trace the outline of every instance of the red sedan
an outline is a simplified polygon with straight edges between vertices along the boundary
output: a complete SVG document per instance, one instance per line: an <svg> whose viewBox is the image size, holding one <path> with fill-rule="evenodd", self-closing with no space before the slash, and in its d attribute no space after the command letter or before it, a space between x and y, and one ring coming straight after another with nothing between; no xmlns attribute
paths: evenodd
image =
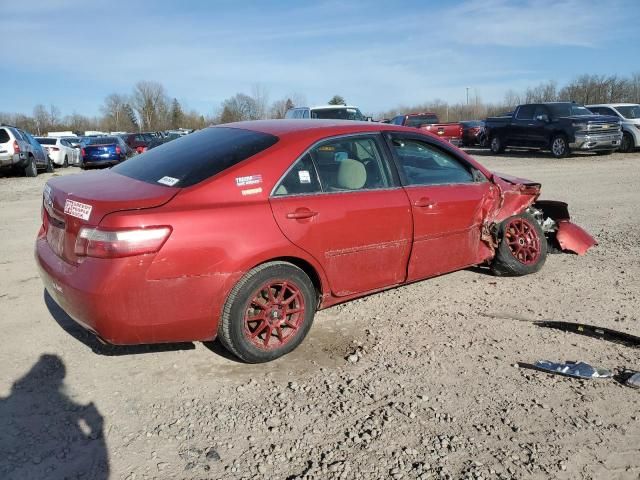
<svg viewBox="0 0 640 480"><path fill-rule="evenodd" d="M281 120L238 123L208 128L156 148L105 171L51 178L43 193L43 222L36 241L36 256L47 291L72 318L105 341L114 344L130 344L210 340L218 337L229 350L248 363L268 361L294 350L309 331L316 311L363 295L475 265L488 265L497 275L521 275L536 272L545 262L548 244L582 254L596 241L570 221L565 203L537 201L540 184L492 173L460 150L430 134L399 126L360 122Z"/></svg>

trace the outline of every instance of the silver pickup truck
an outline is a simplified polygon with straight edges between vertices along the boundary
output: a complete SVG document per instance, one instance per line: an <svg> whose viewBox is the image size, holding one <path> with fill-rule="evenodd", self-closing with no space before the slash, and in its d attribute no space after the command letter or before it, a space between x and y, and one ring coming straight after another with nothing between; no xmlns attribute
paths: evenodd
<svg viewBox="0 0 640 480"><path fill-rule="evenodd" d="M617 116L620 120L623 132L623 137L621 143L620 151L627 153L631 152L640 147L640 105L629 103L615 103L609 104L588 105L587 108L594 113L605 115Z"/></svg>

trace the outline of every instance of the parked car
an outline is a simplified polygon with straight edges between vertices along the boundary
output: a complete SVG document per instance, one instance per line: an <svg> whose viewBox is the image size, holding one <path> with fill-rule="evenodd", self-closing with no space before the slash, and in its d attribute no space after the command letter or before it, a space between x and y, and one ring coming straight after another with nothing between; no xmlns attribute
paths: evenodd
<svg viewBox="0 0 640 480"><path fill-rule="evenodd" d="M489 117L485 122L491 150L495 154L503 153L506 148L513 147L550 150L555 158L567 157L573 150L592 151L601 154L609 154L620 147L622 135L620 121L617 117L596 115L582 105L570 102L549 102L551 103L526 104L518 106L511 117Z"/></svg>
<svg viewBox="0 0 640 480"><path fill-rule="evenodd" d="M37 176L39 169L49 172L53 171L52 161L46 154L38 142L27 132L14 126L2 124L0 127L0 168L5 169L15 169L23 172L26 176L33 177Z"/></svg>
<svg viewBox="0 0 640 480"><path fill-rule="evenodd" d="M602 115L614 116L620 119L623 134L621 142L620 151L627 153L631 152L640 147L640 105L628 103L620 103L616 104L610 104L588 105L587 108L594 113Z"/></svg>
<svg viewBox="0 0 640 480"><path fill-rule="evenodd" d="M288 110L285 115L285 118L290 119L332 119L347 120L364 121L369 119L363 115L358 107L342 105L324 105L326 106L304 107L296 107Z"/></svg>
<svg viewBox="0 0 640 480"><path fill-rule="evenodd" d="M128 134L121 136L124 141L129 147L131 149L137 153L142 153L155 147L162 144L161 140L153 136L149 133L137 133L135 134Z"/></svg>
<svg viewBox="0 0 640 480"><path fill-rule="evenodd" d="M124 161L134 153L119 136L110 136L108 137L85 137L83 141L81 169L85 169L98 167L100 168L113 166Z"/></svg>
<svg viewBox="0 0 640 480"><path fill-rule="evenodd" d="M375 292L475 265L488 265L496 275L524 275L538 271L545 263L548 239L560 248L582 254L596 242L584 230L570 222L566 203L539 201L540 183L493 173L462 151L417 129L377 123L310 120L290 121L273 120L230 124L206 128L137 156L106 171L49 179L43 193L43 222L36 240L36 258L47 291L73 319L108 343L125 344L212 340L216 335L229 350L246 362L265 362L294 350L310 329L316 310Z"/></svg>
<svg viewBox="0 0 640 480"><path fill-rule="evenodd" d="M72 145L65 139L57 137L36 137L36 139L44 149L55 165L67 168L66 167L70 164L77 165L80 163L80 151L72 147Z"/></svg>
<svg viewBox="0 0 640 480"><path fill-rule="evenodd" d="M472 146L477 145L483 147L488 146L488 140L486 135L484 121L473 120L475 121L463 121L459 123L462 125L462 131L461 142L463 146Z"/></svg>
<svg viewBox="0 0 640 480"><path fill-rule="evenodd" d="M436 113L414 113L396 116L391 120L391 124L417 128L426 130L451 143L458 146L462 144L463 125L459 122L441 123Z"/></svg>

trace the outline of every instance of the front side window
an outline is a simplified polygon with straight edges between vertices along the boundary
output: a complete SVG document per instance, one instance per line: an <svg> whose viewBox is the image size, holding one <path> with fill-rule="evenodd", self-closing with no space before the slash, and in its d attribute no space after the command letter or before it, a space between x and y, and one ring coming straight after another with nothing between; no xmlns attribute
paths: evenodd
<svg viewBox="0 0 640 480"><path fill-rule="evenodd" d="M392 143L406 185L434 185L468 183L474 183L474 177L471 171L451 154L425 142L408 138L394 137Z"/></svg>
<svg viewBox="0 0 640 480"><path fill-rule="evenodd" d="M365 190L387 188L391 185L390 173L384 160L376 137L368 136L361 137L351 137L328 140L314 147L300 159L283 179L274 191L274 195L301 194L319 192L333 192Z"/></svg>

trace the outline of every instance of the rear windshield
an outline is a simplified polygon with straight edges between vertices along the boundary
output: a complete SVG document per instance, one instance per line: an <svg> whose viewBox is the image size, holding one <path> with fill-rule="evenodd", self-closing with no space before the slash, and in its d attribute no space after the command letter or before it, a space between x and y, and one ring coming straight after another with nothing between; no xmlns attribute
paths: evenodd
<svg viewBox="0 0 640 480"><path fill-rule="evenodd" d="M188 187L215 175L267 149L277 142L278 138L270 134L234 128L220 127L210 127L156 147L132 158L111 169L123 175L152 184L162 184L179 187Z"/></svg>
<svg viewBox="0 0 640 480"><path fill-rule="evenodd" d="M57 139L55 138L36 138L36 139L40 144L49 145L54 145L57 143Z"/></svg>
<svg viewBox="0 0 640 480"><path fill-rule="evenodd" d="M0 128L0 143L5 143L10 141L10 137L8 133L5 128Z"/></svg>
<svg viewBox="0 0 640 480"><path fill-rule="evenodd" d="M408 116L405 126L414 127L418 127L424 124L434 124L438 122L438 119L436 115L415 115L411 116Z"/></svg>
<svg viewBox="0 0 640 480"><path fill-rule="evenodd" d="M357 120L364 121L365 119L364 115L356 108L332 108L312 110L311 113L311 117L317 119L330 119L353 120Z"/></svg>
<svg viewBox="0 0 640 480"><path fill-rule="evenodd" d="M82 140L85 145L98 145L113 144L118 143L118 140L114 137L86 137Z"/></svg>

